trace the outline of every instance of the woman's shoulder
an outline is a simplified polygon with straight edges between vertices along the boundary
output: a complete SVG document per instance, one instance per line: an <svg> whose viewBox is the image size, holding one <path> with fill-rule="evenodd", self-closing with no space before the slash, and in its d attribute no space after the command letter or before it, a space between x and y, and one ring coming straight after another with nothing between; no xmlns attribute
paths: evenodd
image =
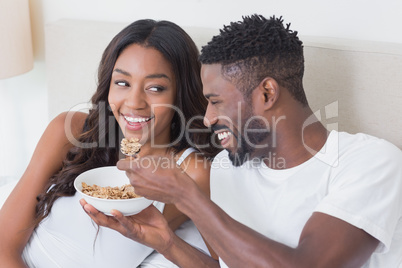
<svg viewBox="0 0 402 268"><path fill-rule="evenodd" d="M203 180L208 180L209 185L209 175L211 163L205 156L201 153L195 149L191 148L187 148L177 153L177 165L195 181Z"/></svg>
<svg viewBox="0 0 402 268"><path fill-rule="evenodd" d="M74 111L69 111L67 112L63 112L58 115L49 123L49 127L56 130L63 130L63 131L67 136L67 134L71 134L75 137L79 135L81 132L88 114L82 112Z"/></svg>
<svg viewBox="0 0 402 268"><path fill-rule="evenodd" d="M69 150L73 146L67 137L65 127L67 118L71 117L71 131L75 134L79 133L79 128L83 126L86 116L82 113L75 113L63 113L57 116L51 121L41 137L35 149L29 164L20 181L29 181L37 183L38 185L34 187L44 187L49 178L57 172L62 167L62 163ZM35 192L36 195L40 193L44 188L37 189Z"/></svg>
<svg viewBox="0 0 402 268"><path fill-rule="evenodd" d="M186 168L190 166L199 164L206 162L207 163L208 163L212 162L199 151L193 147L189 147L180 151L177 153L175 158L176 160L176 164L182 168Z"/></svg>
<svg viewBox="0 0 402 268"><path fill-rule="evenodd" d="M88 115L84 113L80 112L63 112L54 118L49 124L41 138L38 145L39 148L44 148L61 150L63 157L74 143L76 139L81 133L86 119Z"/></svg>

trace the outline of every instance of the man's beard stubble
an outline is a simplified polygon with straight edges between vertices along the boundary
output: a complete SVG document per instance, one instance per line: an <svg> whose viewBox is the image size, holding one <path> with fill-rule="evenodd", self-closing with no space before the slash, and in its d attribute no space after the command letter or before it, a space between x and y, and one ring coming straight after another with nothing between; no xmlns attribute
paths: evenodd
<svg viewBox="0 0 402 268"><path fill-rule="evenodd" d="M248 129L255 130L247 133L247 140L243 133L238 133L237 138L238 144L237 142L238 148L233 154L229 149L228 152L228 156L232 163L232 165L237 167L242 165L256 156L252 154L254 154L257 148L255 147L263 145L261 143L268 138L269 132L264 125L261 119L255 118L248 125ZM250 120L251 116L244 120L246 121Z"/></svg>

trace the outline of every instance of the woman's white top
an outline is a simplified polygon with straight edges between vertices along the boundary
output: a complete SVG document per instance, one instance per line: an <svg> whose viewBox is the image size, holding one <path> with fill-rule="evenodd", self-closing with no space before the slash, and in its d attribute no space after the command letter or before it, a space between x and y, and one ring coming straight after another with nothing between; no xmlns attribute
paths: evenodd
<svg viewBox="0 0 402 268"><path fill-rule="evenodd" d="M116 267L122 268L127 267L138 267L150 254L150 257L144 263L141 267L156 267L153 262L157 262L157 267L177 267L156 252L151 255L155 250L136 242L111 229L97 226L84 211L79 203L80 196L76 195L69 197L63 197L58 199L53 206L50 215L44 220L40 224L33 233L23 252L23 259L30 268L38 267L43 268L54 268L58 267L69 268L78 267L82 268L89 267L105 268ZM208 251L199 232L191 221L187 221L175 232L181 237L189 243L197 247L206 252ZM164 204L159 202L154 202L154 204L162 213L164 208ZM190 148L183 153L184 159L195 150Z"/></svg>

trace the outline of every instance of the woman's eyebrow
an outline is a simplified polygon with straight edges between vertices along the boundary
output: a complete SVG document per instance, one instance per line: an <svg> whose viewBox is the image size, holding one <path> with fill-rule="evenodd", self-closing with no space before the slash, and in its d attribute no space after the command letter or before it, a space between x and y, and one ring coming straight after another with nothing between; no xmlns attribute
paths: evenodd
<svg viewBox="0 0 402 268"><path fill-rule="evenodd" d="M127 76L131 77L131 74L130 73L118 68L117 68L112 72L116 72L124 75Z"/></svg>
<svg viewBox="0 0 402 268"><path fill-rule="evenodd" d="M170 81L172 80L165 74L161 73L157 73L155 74L151 74L146 76L145 78L149 79L156 78L165 78L169 80ZM114 73L115 72L122 74L126 76L132 77L132 75L128 72L118 68L114 69Z"/></svg>
<svg viewBox="0 0 402 268"><path fill-rule="evenodd" d="M169 80L170 81L171 79L166 75L162 73L158 73L156 74L152 74L145 77L148 78L165 78Z"/></svg>

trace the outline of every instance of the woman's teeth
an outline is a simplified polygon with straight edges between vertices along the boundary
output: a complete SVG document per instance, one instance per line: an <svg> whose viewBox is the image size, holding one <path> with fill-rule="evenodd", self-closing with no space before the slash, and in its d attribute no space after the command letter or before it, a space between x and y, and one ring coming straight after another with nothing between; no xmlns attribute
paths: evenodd
<svg viewBox="0 0 402 268"><path fill-rule="evenodd" d="M218 133L218 138L219 140L223 140L224 138L228 138L227 137L232 135L232 133L230 132L220 132L222 133Z"/></svg>
<svg viewBox="0 0 402 268"><path fill-rule="evenodd" d="M124 116L125 120L130 123L139 123L146 122L152 119L152 117L146 118L137 118L139 117L135 118L126 116Z"/></svg>

